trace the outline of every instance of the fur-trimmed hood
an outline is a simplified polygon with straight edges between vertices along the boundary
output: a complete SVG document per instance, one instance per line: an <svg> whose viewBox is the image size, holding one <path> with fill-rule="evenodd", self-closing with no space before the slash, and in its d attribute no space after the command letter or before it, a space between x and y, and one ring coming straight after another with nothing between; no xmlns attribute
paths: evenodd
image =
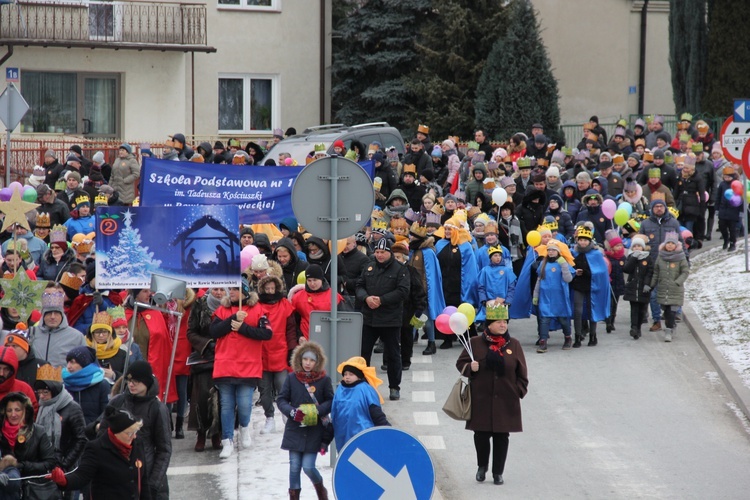
<svg viewBox="0 0 750 500"><path fill-rule="evenodd" d="M253 291L249 295L247 299L243 300L243 305L247 305L252 307L258 303L259 298L257 293ZM233 306L232 305L231 301L228 294L221 299L221 305L228 308Z"/></svg>
<svg viewBox="0 0 750 500"><path fill-rule="evenodd" d="M302 355L306 352L310 351L314 352L317 357L317 361L313 371L322 372L324 371L327 363L327 359L321 346L313 341L308 341L303 344L298 346L293 350L291 358L291 366L293 371L297 372L302 371Z"/></svg>
<svg viewBox="0 0 750 500"><path fill-rule="evenodd" d="M283 297L286 293L286 288L283 280L276 276L271 274L262 278L258 281L257 288L259 294L262 293L263 288L266 284L270 282L275 282L276 286L277 293L281 293Z"/></svg>
<svg viewBox="0 0 750 500"><path fill-rule="evenodd" d="M268 258L267 262L269 266L267 273L271 275L283 278L283 270L281 266L277 261ZM242 271L242 273L249 278L253 276L252 266L248 266L247 268ZM294 254L296 258L296 250Z"/></svg>

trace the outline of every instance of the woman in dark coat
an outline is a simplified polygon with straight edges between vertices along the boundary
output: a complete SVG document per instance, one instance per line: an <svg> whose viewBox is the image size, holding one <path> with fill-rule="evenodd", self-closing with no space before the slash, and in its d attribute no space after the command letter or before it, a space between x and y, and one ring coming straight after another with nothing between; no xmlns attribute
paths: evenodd
<svg viewBox="0 0 750 500"><path fill-rule="evenodd" d="M474 431L474 442L477 455L478 468L475 479L480 482L484 481L489 464L490 448L490 440L492 440L492 470L494 485L504 484L503 475L508 448L510 432L522 432L522 421L520 399L526 395L528 386L527 367L525 358L520 342L507 333L508 309L503 306L486 308L486 326L483 335L469 339L474 358L464 349L455 364L459 372L470 378L471 403L471 418L466 425L466 429Z"/></svg>
<svg viewBox="0 0 750 500"><path fill-rule="evenodd" d="M66 389L81 408L87 425L96 420L103 412L107 404L112 385L105 380L103 370L96 361L96 352L92 348L85 346L80 346L71 350L67 355L67 365L62 374L63 382Z"/></svg>
<svg viewBox="0 0 750 500"><path fill-rule="evenodd" d="M69 491L78 490L89 484L91 486L89 499L94 500L143 499L151 499L143 450L134 439L143 424L126 410L108 406L104 414L110 425L106 433L87 444L77 470L67 475L58 467L51 471L50 478L62 488Z"/></svg>
<svg viewBox="0 0 750 500"><path fill-rule="evenodd" d="M289 374L277 399L277 405L282 414L288 416L282 441L281 448L289 451L290 463L290 483L289 490L290 498L299 499L301 488L300 473L302 469L313 483L319 498L328 498L321 475L315 467L316 454L327 447L323 443L324 427L323 418L329 415L334 395L331 379L325 372L326 360L322 347L314 342L307 342L293 350L291 361L293 372ZM311 419L311 412L307 409L312 409L317 416Z"/></svg>
<svg viewBox="0 0 750 500"><path fill-rule="evenodd" d="M2 430L0 434L0 454L14 456L18 462L18 467L21 477L45 474L55 466L55 455L53 447L43 427L34 423L34 409L31 401L24 393L14 392L6 395L0 402L0 426ZM23 481L23 490L27 491L31 488L43 498L49 493L49 498L55 498L55 488L50 488L50 481L43 479Z"/></svg>
<svg viewBox="0 0 750 500"><path fill-rule="evenodd" d="M188 418L188 429L197 431L197 440L194 448L196 452L204 452L207 433L211 430L215 431L210 434L213 449L221 449L221 440L220 425L213 420L212 401L219 397L213 389L213 374L216 340L212 339L209 332L213 313L220 305L226 293L225 288L211 288L205 295L197 300L192 308L188 319L187 338L196 354L200 356L199 362L191 365L192 388L191 401Z"/></svg>

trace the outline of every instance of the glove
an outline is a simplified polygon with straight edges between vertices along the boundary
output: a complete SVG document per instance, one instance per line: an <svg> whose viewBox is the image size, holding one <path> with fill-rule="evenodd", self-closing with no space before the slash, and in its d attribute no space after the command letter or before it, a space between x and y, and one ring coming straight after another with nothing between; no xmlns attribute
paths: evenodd
<svg viewBox="0 0 750 500"><path fill-rule="evenodd" d="M4 473L0 473L0 484L2 487L6 487L7 486L9 481L9 477L8 475Z"/></svg>
<svg viewBox="0 0 750 500"><path fill-rule="evenodd" d="M58 485L64 487L67 485L67 479L63 470L59 467L55 467L50 473L49 478Z"/></svg>
<svg viewBox="0 0 750 500"><path fill-rule="evenodd" d="M561 256L556 260L558 264L563 265L566 263L565 259Z"/></svg>
<svg viewBox="0 0 750 500"><path fill-rule="evenodd" d="M290 413L290 417L296 422L300 423L303 421L304 417L304 412L298 409L293 409Z"/></svg>
<svg viewBox="0 0 750 500"><path fill-rule="evenodd" d="M95 291L93 294L93 298L92 303L96 306L102 306L103 304L103 299L102 295L100 291Z"/></svg>
<svg viewBox="0 0 750 500"><path fill-rule="evenodd" d="M532 304L536 306L538 305L539 301L540 300L536 297L532 299Z"/></svg>
<svg viewBox="0 0 750 500"><path fill-rule="evenodd" d="M653 289L648 285L644 285L643 289L643 293L651 293L649 292Z"/></svg>
<svg viewBox="0 0 750 500"><path fill-rule="evenodd" d="M321 456L325 456L327 452L327 447L322 445L319 451L319 452Z"/></svg>
<svg viewBox="0 0 750 500"><path fill-rule="evenodd" d="M270 322L267 317L268 316L262 315L258 322L258 328L267 329L271 329L270 326Z"/></svg>

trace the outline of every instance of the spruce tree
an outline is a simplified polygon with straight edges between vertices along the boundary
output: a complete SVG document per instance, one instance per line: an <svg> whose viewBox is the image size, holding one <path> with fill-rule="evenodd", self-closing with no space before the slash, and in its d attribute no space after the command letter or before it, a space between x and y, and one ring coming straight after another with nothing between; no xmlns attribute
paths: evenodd
<svg viewBox="0 0 750 500"><path fill-rule="evenodd" d="M750 13L745 0L713 0L710 5L709 16L708 47L705 93L702 99L702 110L722 117L733 113L733 99L750 97L750 32L745 27L750 24Z"/></svg>
<svg viewBox="0 0 750 500"><path fill-rule="evenodd" d="M414 42L421 22L430 6L430 0L369 0L358 5L353 4L349 13L339 24L334 35L337 49L333 55L333 76L332 99L336 120L348 124L376 121L386 121L400 129L404 129L406 113L411 95L405 83L405 75L418 61L414 56Z"/></svg>
<svg viewBox="0 0 750 500"><path fill-rule="evenodd" d="M444 138L449 135L458 135L463 138L473 137L474 123L474 102L476 95L476 87L485 60L498 33L506 30L505 11L502 0L433 0L431 13L426 17L417 45L418 56L421 60L421 65L414 64L404 69L408 86L413 94L408 113L409 128L405 136L413 135L419 123L429 125L432 138Z"/></svg>
<svg viewBox="0 0 750 500"><path fill-rule="evenodd" d="M558 88L544 44L540 35L540 26L530 0L514 0L510 7L507 32L496 40L488 57L477 86L476 111L477 125L488 131L494 139L507 140L516 132L528 130L534 122L540 122L555 141L560 119Z"/></svg>
<svg viewBox="0 0 750 500"><path fill-rule="evenodd" d="M675 110L678 115L684 112L701 113L701 94L703 90L706 74L707 45L706 6L706 0L670 0L669 27L669 57Z"/></svg>

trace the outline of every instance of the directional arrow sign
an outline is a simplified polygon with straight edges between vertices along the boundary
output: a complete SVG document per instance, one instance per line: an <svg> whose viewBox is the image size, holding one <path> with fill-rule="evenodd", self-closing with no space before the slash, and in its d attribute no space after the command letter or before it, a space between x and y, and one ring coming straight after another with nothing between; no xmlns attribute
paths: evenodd
<svg viewBox="0 0 750 500"><path fill-rule="evenodd" d="M734 99L734 121L739 123L740 122L750 122L750 99Z"/></svg>
<svg viewBox="0 0 750 500"><path fill-rule="evenodd" d="M337 499L375 500L430 500L434 489L435 475L433 464L428 452L416 438L405 432L391 427L374 427L361 432L353 437L344 445L334 469L333 478L333 489Z"/></svg>

